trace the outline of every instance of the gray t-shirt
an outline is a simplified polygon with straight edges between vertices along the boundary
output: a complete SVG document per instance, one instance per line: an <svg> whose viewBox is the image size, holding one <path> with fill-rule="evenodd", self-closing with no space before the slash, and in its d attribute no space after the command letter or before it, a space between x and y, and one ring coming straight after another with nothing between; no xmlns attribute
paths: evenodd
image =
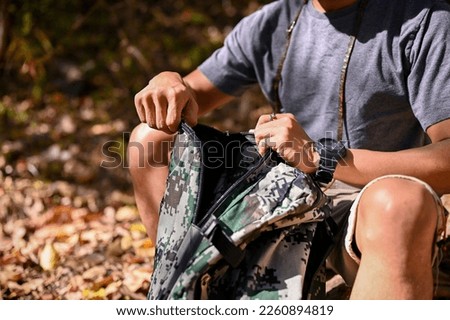
<svg viewBox="0 0 450 320"><path fill-rule="evenodd" d="M450 117L450 6L442 0L370 0L366 9L360 30L349 65L346 87L346 139L352 148L360 148L384 151L392 151L421 146L427 141L424 131L430 126ZM316 140L325 136L336 136L338 121L338 102L339 80L344 58L357 10L357 4L328 14L318 12L309 2L303 10L293 32L291 43L283 69L279 92L284 112L293 113L311 137ZM200 66L200 70L223 92L237 96L250 85L258 83L269 101L273 100L272 82L286 42L286 30L303 2L298 0L281 0L270 4L242 20L226 39L224 47L218 50Z"/></svg>

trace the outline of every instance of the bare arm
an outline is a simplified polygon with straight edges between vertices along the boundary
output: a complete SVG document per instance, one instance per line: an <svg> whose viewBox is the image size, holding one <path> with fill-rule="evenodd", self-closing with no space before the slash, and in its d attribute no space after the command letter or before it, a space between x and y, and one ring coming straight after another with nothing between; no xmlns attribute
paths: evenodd
<svg viewBox="0 0 450 320"><path fill-rule="evenodd" d="M362 186L377 177L388 174L401 174L410 175L421 179L429 184L440 194L450 193L450 118L432 126L426 131L433 143L423 147L395 152L380 152L365 150L350 149L344 161L340 162L336 169L335 178L342 181L353 185Z"/></svg>
<svg viewBox="0 0 450 320"><path fill-rule="evenodd" d="M228 95L224 93L214 86L204 74L198 69L196 69L185 77L183 79L184 83L189 86L194 94L196 100L199 107L198 111L198 115L200 116L230 101L235 97Z"/></svg>
<svg viewBox="0 0 450 320"><path fill-rule="evenodd" d="M450 118L430 127L427 132L432 141L430 145L418 148L394 152L382 152L358 149L349 149L344 160L339 162L334 177L349 184L362 187L375 178L389 174L402 174L416 177L428 183L440 194L450 193ZM269 137L270 147L276 150L287 162L305 172L312 173L317 169L318 157L317 152L313 151L311 140L298 123L293 115L287 114L277 114L275 120L266 115L261 116L255 130L256 141L260 142ZM260 152L264 152L265 145Z"/></svg>

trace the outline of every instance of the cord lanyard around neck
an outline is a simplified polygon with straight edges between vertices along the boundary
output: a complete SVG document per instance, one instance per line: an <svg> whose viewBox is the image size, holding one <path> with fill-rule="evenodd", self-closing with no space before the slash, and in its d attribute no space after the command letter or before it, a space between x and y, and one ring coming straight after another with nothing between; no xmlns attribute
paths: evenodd
<svg viewBox="0 0 450 320"><path fill-rule="evenodd" d="M368 0L360 0L358 6L358 8L352 32L350 36L348 45L341 70L338 97L339 97L337 138L340 142L343 137L345 118L345 87L346 83L348 66L355 44L357 36L359 32L364 13ZM289 47L291 42L291 38L294 28L297 23L303 8L308 2L308 0L304 0L303 4L297 12L287 31L287 39L285 49L278 65L276 75L273 81L274 103L273 109L274 113L279 113L282 107L279 94L279 87L282 77L282 71L287 55Z"/></svg>

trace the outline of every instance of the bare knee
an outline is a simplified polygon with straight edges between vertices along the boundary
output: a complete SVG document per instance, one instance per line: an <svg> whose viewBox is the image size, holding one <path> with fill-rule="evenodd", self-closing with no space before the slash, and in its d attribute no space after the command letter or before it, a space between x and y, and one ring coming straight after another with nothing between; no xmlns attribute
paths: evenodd
<svg viewBox="0 0 450 320"><path fill-rule="evenodd" d="M358 207L357 228L356 234L358 247L362 248L374 245L381 247L387 247L391 248L396 245L400 247L404 247L420 245L431 248L437 221L437 207L436 202L429 190L422 184L412 180L397 178L385 178L376 182L366 189L362 196Z"/></svg>
<svg viewBox="0 0 450 320"><path fill-rule="evenodd" d="M146 124L140 124L132 131L128 145L128 156L129 168L132 173L141 169L151 167L158 167L167 166L172 142L174 136L151 128Z"/></svg>

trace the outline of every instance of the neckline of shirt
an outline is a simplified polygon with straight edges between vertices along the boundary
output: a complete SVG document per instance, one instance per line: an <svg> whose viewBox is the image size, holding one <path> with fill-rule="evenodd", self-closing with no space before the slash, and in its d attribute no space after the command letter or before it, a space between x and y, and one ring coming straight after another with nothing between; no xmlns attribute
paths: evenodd
<svg viewBox="0 0 450 320"><path fill-rule="evenodd" d="M333 20L352 15L357 11L358 5L361 0L357 1L353 4L345 8L330 12L321 12L316 9L313 4L313 0L310 0L306 5L306 12L315 18Z"/></svg>

